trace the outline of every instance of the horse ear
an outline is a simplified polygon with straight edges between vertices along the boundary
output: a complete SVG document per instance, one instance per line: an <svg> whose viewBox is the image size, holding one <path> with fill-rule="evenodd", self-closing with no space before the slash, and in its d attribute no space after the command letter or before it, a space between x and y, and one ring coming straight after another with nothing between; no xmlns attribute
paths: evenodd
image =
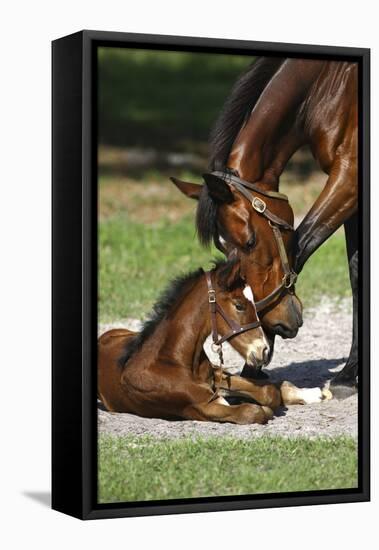
<svg viewBox="0 0 379 550"><path fill-rule="evenodd" d="M198 200L203 187L204 186L200 185L180 180L174 177L170 177L170 179L176 186L180 191L188 197L193 199Z"/></svg>
<svg viewBox="0 0 379 550"><path fill-rule="evenodd" d="M209 194L215 201L225 203L232 203L235 199L231 190L230 186L226 183L224 179L213 174L206 174L208 173L202 175L206 184Z"/></svg>

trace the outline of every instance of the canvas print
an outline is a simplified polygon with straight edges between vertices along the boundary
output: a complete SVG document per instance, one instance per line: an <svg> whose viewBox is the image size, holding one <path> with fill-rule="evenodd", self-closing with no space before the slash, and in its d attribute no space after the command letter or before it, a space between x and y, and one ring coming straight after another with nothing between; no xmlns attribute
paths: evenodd
<svg viewBox="0 0 379 550"><path fill-rule="evenodd" d="M98 432L98 504L324 491L358 488L358 275L359 233L358 180L358 64L342 60L212 53L106 46L97 48L98 203L98 335L97 394Z"/></svg>

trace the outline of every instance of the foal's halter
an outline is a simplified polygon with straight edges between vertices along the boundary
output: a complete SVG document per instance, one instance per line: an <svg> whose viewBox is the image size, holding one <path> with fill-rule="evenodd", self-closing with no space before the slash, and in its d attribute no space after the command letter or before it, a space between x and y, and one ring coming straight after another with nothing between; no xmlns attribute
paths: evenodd
<svg viewBox="0 0 379 550"><path fill-rule="evenodd" d="M273 290L270 294L255 304L257 311L261 311L275 298L282 293L283 290L288 290L294 287L297 279L297 274L290 268L287 254L281 231L295 231L292 226L269 210L265 201L251 193L249 189L268 198L289 201L286 195L276 191L266 191L261 189L257 186L240 178L230 170L226 171L215 171L210 174L221 178L231 185L249 201L256 212L266 218L272 229L278 249L284 274L280 285Z"/></svg>
<svg viewBox="0 0 379 550"><path fill-rule="evenodd" d="M216 292L212 284L212 275L210 271L206 271L205 274L208 290L208 300L210 312L212 337L213 343L212 348L219 356L221 366L223 365L222 344L227 341L238 335L261 326L261 322L258 320L252 323L242 326L234 320L229 317L221 306L217 303L216 296ZM217 318L216 320L217 313L220 314L231 330L219 339L217 327Z"/></svg>
<svg viewBox="0 0 379 550"><path fill-rule="evenodd" d="M220 389L222 377L222 371L224 363L223 357L222 344L227 341L238 335L261 326L261 322L258 320L252 323L242 326L228 316L222 307L217 303L216 296L216 292L212 284L212 272L206 270L205 274L208 290L208 300L210 312L212 340L212 350L219 355L219 367L212 365L216 370L220 369L219 379L215 378L215 383L214 394L210 401L212 401L220 396ZM230 332L219 338L217 327L217 313L221 315L224 320L230 328Z"/></svg>

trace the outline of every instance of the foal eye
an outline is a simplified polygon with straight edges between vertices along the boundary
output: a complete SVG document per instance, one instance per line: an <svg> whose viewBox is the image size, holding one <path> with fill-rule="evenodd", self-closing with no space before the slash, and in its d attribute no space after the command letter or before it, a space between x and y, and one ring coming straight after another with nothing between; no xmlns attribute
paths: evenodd
<svg viewBox="0 0 379 550"><path fill-rule="evenodd" d="M240 312L245 311L245 309L246 309L244 304L240 303L237 303L235 304L236 310Z"/></svg>
<svg viewBox="0 0 379 550"><path fill-rule="evenodd" d="M246 248L251 249L255 247L256 243L256 241L255 234L253 234L246 243Z"/></svg>

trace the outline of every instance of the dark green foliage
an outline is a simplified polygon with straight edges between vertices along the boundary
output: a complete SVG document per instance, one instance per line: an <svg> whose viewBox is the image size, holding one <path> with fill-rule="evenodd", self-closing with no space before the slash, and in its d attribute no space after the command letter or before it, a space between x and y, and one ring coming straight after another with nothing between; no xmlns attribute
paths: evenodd
<svg viewBox="0 0 379 550"><path fill-rule="evenodd" d="M101 48L99 52L99 140L101 144L160 149L175 151L191 151L200 146L204 148L211 128L234 82L253 60L250 56L240 56L140 50L132 50L117 48Z"/></svg>

